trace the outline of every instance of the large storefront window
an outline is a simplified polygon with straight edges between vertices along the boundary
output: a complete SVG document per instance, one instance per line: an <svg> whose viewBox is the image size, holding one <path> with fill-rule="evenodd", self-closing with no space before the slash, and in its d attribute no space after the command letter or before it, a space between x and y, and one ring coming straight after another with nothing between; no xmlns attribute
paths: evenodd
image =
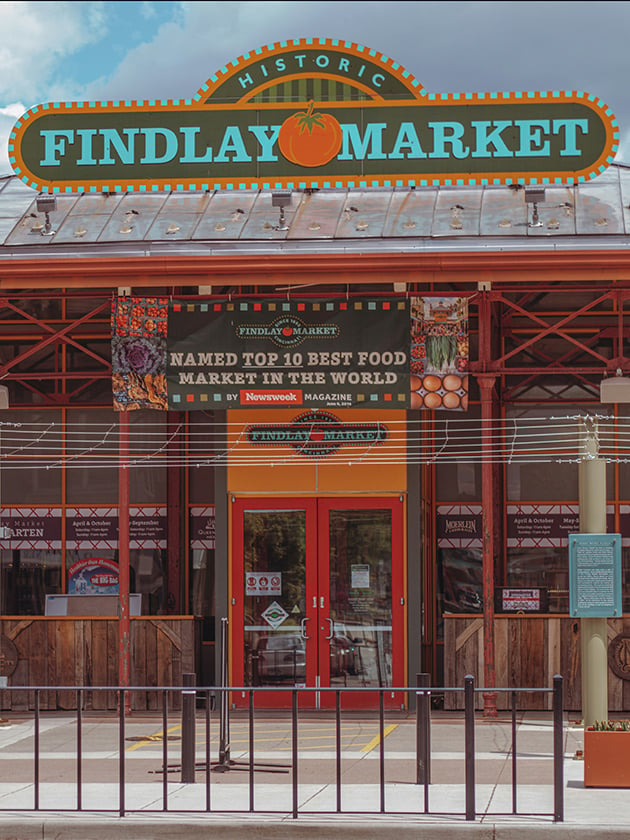
<svg viewBox="0 0 630 840"><path fill-rule="evenodd" d="M37 550L2 550L0 554L0 610L3 615L44 615L46 611L46 595L60 595L65 591L74 594L81 594L81 587L67 581L64 591L62 557L61 551ZM166 551L153 549L131 549L130 554L130 592L141 595L141 614L157 615L166 613L165 569L166 565ZM67 550L66 555L66 568L71 572L79 567L88 568L88 575L82 574L82 580L91 579L91 569L97 571L100 579L98 589L100 594L118 594L118 587L116 569L118 562L118 551ZM109 571L109 575L104 574L105 569ZM84 594L90 594L89 588Z"/></svg>
<svg viewBox="0 0 630 840"><path fill-rule="evenodd" d="M509 588L542 588L547 590L549 611L554 612L568 613L569 596L568 585L569 576L568 563L568 546L560 547L543 547L513 548L508 550L507 578L506 583Z"/></svg>
<svg viewBox="0 0 630 840"><path fill-rule="evenodd" d="M189 596L190 600L190 610L191 614L204 617L213 616L215 607L214 602L214 550L206 549L191 549L190 590Z"/></svg>
<svg viewBox="0 0 630 840"><path fill-rule="evenodd" d="M57 594L62 592L62 572L61 551L23 550L0 550L0 610L3 615L44 615L47 594Z"/></svg>

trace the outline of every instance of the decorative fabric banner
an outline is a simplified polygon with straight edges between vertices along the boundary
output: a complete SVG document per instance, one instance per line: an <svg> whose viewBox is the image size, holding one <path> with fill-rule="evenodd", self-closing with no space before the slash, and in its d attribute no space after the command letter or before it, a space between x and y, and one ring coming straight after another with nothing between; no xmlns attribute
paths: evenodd
<svg viewBox="0 0 630 840"><path fill-rule="evenodd" d="M125 411L146 408L164 410L168 409L166 387L166 349L168 318L168 298L115 297L112 304L112 378L114 410Z"/></svg>
<svg viewBox="0 0 630 840"><path fill-rule="evenodd" d="M468 369L469 349L468 326L468 298L437 297L411 298L411 408L441 409L462 411L468 408Z"/></svg>
<svg viewBox="0 0 630 840"><path fill-rule="evenodd" d="M223 300L192 302L170 301L166 298L117 297L112 304L112 370L114 409L124 411L146 408L162 410L177 409L301 406L316 409L349 407L466 410L468 405L468 299L441 297L325 301L319 300Z"/></svg>

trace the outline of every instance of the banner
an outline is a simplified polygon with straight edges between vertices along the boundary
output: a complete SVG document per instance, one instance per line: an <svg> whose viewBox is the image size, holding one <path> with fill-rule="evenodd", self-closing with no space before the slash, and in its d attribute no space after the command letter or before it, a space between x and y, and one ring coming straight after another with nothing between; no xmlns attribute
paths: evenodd
<svg viewBox="0 0 630 840"><path fill-rule="evenodd" d="M468 302L466 298L425 297L411 299L411 408L466 410L468 406L468 371L469 348L468 325Z"/></svg>
<svg viewBox="0 0 630 840"><path fill-rule="evenodd" d="M85 595L104 594L117 594L119 590L119 574L118 563L108 558L93 557L77 561L68 567L68 594L81 594Z"/></svg>
<svg viewBox="0 0 630 840"><path fill-rule="evenodd" d="M112 383L115 410L130 410L147 408L167 410L166 389L166 341L168 318L168 300L164 298L114 297L112 305Z"/></svg>
<svg viewBox="0 0 630 840"><path fill-rule="evenodd" d="M466 298L419 298L285 299L169 301L163 298L120 297L112 301L112 373L114 408L118 410L142 409L177 410L293 407L313 411L345 408L466 410L468 405L468 307Z"/></svg>
<svg viewBox="0 0 630 840"><path fill-rule="evenodd" d="M167 355L168 406L172 409L279 407L334 408L347 407L405 408L409 400L409 300L376 298L346 300L252 300L205 302L173 302L169 305Z"/></svg>

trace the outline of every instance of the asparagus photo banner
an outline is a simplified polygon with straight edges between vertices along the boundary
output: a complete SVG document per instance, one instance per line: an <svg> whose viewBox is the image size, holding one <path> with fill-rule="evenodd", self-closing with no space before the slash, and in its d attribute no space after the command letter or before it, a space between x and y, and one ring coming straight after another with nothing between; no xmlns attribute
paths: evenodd
<svg viewBox="0 0 630 840"><path fill-rule="evenodd" d="M468 298L440 297L417 297L411 299L410 313L411 321L411 393L410 408L442 409L464 411L468 406L468 371L469 349L468 324Z"/></svg>
<svg viewBox="0 0 630 840"><path fill-rule="evenodd" d="M463 298L365 298L341 299L170 300L166 298L114 297L112 307L112 372L114 409L124 411L142 409L175 410L261 408L283 407L316 410L353 407L364 408L466 410L468 402L468 355L467 300Z"/></svg>

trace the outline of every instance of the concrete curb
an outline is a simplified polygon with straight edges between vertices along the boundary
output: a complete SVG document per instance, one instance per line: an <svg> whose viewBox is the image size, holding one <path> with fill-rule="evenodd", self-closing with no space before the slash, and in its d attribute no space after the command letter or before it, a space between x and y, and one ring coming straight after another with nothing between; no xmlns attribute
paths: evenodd
<svg viewBox="0 0 630 840"><path fill-rule="evenodd" d="M63 816L11 816L0 819L0 840L190 840L191 834L217 834L224 840L322 840L381 840L395 836L397 840L512 840L549 840L551 834L564 840L626 840L628 833L627 825L605 827L562 823L532 824L525 821L507 825L499 823L457 823L452 820L442 823L406 819L394 820L390 818L352 819L342 816L315 820L304 818L294 820L289 817L264 819L259 815L251 819L238 817L232 820L203 816L191 819L180 814L164 814L158 817L131 816L103 818L99 815Z"/></svg>

